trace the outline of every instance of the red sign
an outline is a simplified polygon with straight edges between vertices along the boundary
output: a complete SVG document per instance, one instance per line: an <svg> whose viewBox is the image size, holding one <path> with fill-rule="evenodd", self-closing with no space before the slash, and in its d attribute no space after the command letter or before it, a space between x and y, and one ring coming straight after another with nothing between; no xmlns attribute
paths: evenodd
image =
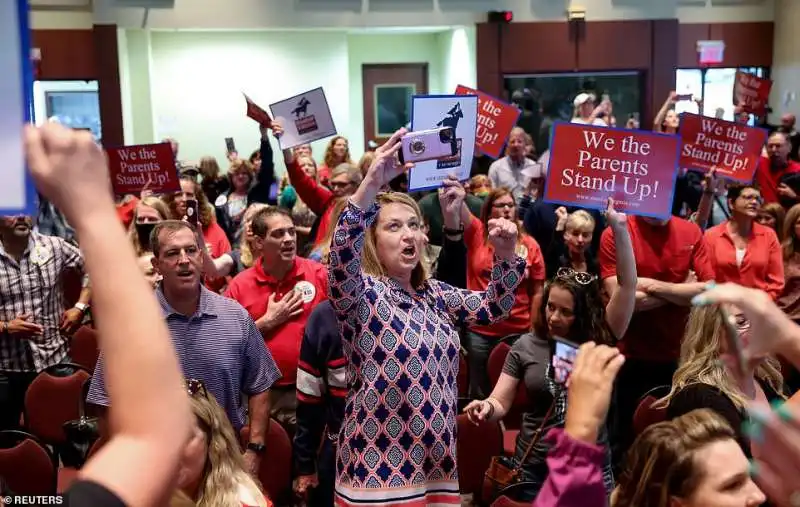
<svg viewBox="0 0 800 507"><path fill-rule="evenodd" d="M544 201L549 202L598 209L605 209L609 196L614 199L616 209L632 214L665 218L670 216L677 168L679 141L677 136L639 131L557 122L553 128L549 166L544 195Z"/></svg>
<svg viewBox="0 0 800 507"><path fill-rule="evenodd" d="M743 112L751 113L759 116L766 114L766 109L772 84L771 80L760 78L752 74L740 71L737 71L735 76L733 104L742 106Z"/></svg>
<svg viewBox="0 0 800 507"><path fill-rule="evenodd" d="M118 195L137 194L145 188L156 194L176 192L180 192L180 185L175 162L175 156L170 143L129 146L106 149L110 174L114 191Z"/></svg>
<svg viewBox="0 0 800 507"><path fill-rule="evenodd" d="M244 95L247 104L246 115L257 122L262 126L270 128L272 124L272 120L268 113L262 108L256 104L246 95Z"/></svg>
<svg viewBox="0 0 800 507"><path fill-rule="evenodd" d="M679 133L682 141L680 161L680 167L708 170L713 166L717 168L717 175L732 180L744 183L751 183L763 146L766 141L767 133L764 129L747 126L743 124L687 113L681 116Z"/></svg>
<svg viewBox="0 0 800 507"><path fill-rule="evenodd" d="M462 85L458 85L455 92L456 95L478 95L478 111L476 135L476 149L493 158L498 158L502 156L503 148L511 131L514 127L521 112L517 107L510 105L480 91L472 89Z"/></svg>

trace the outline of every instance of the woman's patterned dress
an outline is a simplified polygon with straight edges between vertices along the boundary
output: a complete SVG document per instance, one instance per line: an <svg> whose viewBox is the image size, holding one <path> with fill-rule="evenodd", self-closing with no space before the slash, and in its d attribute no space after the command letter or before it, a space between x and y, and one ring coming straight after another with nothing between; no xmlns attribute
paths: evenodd
<svg viewBox="0 0 800 507"><path fill-rule="evenodd" d="M337 450L336 504L341 506L422 505L460 505L455 441L457 388L460 344L456 326L461 323L488 323L504 318L513 306L515 289L523 279L525 260L517 257L513 262L496 259L490 284L484 292L457 289L436 280L428 280L415 294L410 294L391 278L366 275L362 272L360 259L366 230L377 217L379 209L376 205L365 211L349 203L339 220L331 248L329 271L330 299L337 313L345 357L348 361L347 377L350 388Z"/></svg>

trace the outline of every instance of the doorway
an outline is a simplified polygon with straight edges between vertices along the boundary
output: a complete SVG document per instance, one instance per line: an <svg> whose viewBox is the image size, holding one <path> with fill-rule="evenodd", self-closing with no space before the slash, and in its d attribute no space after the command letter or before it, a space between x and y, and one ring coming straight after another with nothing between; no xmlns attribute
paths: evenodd
<svg viewBox="0 0 800 507"><path fill-rule="evenodd" d="M415 95L426 95L428 91L428 63L404 63L402 64L362 64L362 72L365 150L370 150L369 142L374 141L379 145L386 141L394 131L406 125L411 119L411 98Z"/></svg>

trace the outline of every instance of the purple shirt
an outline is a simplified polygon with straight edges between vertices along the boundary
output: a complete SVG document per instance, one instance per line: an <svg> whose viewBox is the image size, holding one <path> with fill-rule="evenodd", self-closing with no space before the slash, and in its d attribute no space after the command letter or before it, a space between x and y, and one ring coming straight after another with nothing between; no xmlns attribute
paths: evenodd
<svg viewBox="0 0 800 507"><path fill-rule="evenodd" d="M203 381L207 389L226 412L237 433L245 423L245 408L242 402L242 393L254 395L267 391L281 375L255 324L245 309L234 300L220 296L201 286L201 294L197 312L190 317L183 316L170 307L160 288L155 291L172 338L185 377ZM105 406L110 404L105 388L103 374L103 358L101 354L92 378L87 398L88 403Z"/></svg>

